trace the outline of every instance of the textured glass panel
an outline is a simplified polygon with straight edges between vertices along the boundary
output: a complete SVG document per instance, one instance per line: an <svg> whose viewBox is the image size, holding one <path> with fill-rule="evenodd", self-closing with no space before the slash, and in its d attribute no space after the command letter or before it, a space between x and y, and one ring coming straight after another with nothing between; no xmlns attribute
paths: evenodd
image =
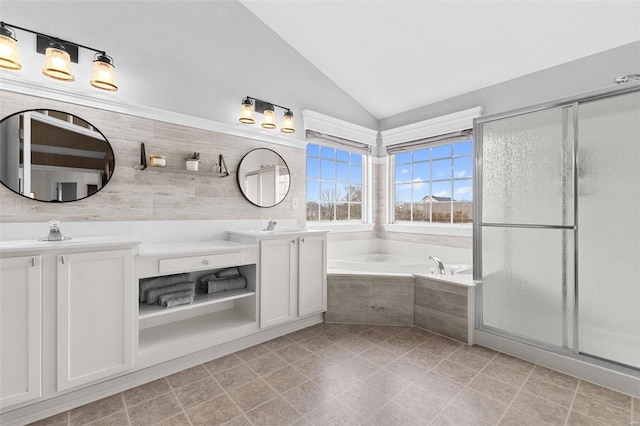
<svg viewBox="0 0 640 426"><path fill-rule="evenodd" d="M579 166L578 217L579 247L578 253L579 281L579 348L581 352L640 368L640 94L636 92L581 104L579 108L579 137L578 162Z"/></svg>
<svg viewBox="0 0 640 426"><path fill-rule="evenodd" d="M558 346L572 347L573 267L573 231L550 229L504 228L482 227L482 290L483 324L534 340ZM563 296L563 285L566 285L566 297Z"/></svg>
<svg viewBox="0 0 640 426"><path fill-rule="evenodd" d="M572 107L552 109L515 116L482 124L482 163L483 167L482 186L482 221L486 223L502 223L558 225L573 225L573 216L572 152L573 146Z"/></svg>

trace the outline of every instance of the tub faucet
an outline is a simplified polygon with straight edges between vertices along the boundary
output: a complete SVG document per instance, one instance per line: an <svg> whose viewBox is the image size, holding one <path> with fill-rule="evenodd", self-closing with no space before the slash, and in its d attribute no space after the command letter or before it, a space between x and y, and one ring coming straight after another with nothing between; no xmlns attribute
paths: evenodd
<svg viewBox="0 0 640 426"><path fill-rule="evenodd" d="M269 218L269 221L267 227L263 230L266 231L272 231L274 230L276 225L278 223L271 218Z"/></svg>
<svg viewBox="0 0 640 426"><path fill-rule="evenodd" d="M438 273L441 275L443 275L446 273L444 265L442 261L437 257L433 256L429 256L429 259L431 259L435 262L438 269Z"/></svg>

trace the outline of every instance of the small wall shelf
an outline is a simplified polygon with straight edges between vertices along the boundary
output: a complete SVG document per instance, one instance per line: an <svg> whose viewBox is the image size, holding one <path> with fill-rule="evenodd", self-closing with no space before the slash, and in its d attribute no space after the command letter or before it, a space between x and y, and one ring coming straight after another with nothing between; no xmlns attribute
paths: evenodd
<svg viewBox="0 0 640 426"><path fill-rule="evenodd" d="M255 291L244 288L246 289L233 290L210 294L197 294L192 304L182 305L171 308L167 308L163 306L140 304L139 307L139 319L145 319L155 316L167 314L175 312L187 310L202 306L234 300L255 295Z"/></svg>
<svg viewBox="0 0 640 426"><path fill-rule="evenodd" d="M158 166L148 166L146 152L144 143L141 143L141 160L140 164L135 166L134 169L139 170L149 170L161 172L176 173L181 174L196 175L216 177L220 178L229 176L229 172L222 154L219 155L219 159L218 166L220 170L219 172L213 171L194 171L185 169L169 168Z"/></svg>

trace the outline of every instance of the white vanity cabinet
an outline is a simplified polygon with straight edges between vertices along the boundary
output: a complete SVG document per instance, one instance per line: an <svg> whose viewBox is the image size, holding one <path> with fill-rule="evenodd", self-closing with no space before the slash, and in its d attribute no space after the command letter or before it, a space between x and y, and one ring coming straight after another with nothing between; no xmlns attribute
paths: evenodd
<svg viewBox="0 0 640 426"><path fill-rule="evenodd" d="M265 328L289 322L298 318L326 311L327 301L326 254L326 231L307 231L293 232L277 231L230 232L232 240L244 242L258 241L260 249L258 268L259 268L260 308L260 328Z"/></svg>
<svg viewBox="0 0 640 426"><path fill-rule="evenodd" d="M41 346L41 256L22 256L24 257L0 258L0 407L4 408L40 397L42 393Z"/></svg>
<svg viewBox="0 0 640 426"><path fill-rule="evenodd" d="M133 368L134 350L134 325L137 319L134 312L133 259L132 250L110 250L92 252L57 255L57 391L64 390L101 379Z"/></svg>

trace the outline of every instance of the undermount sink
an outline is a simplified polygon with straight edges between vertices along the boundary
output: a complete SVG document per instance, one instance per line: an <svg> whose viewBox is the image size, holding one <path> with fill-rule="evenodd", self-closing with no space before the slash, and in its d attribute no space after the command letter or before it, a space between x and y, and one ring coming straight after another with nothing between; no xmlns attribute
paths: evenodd
<svg viewBox="0 0 640 426"><path fill-rule="evenodd" d="M245 232L260 234L267 234L288 233L305 232L308 230L305 228L278 228L280 229L268 230L249 230Z"/></svg>

